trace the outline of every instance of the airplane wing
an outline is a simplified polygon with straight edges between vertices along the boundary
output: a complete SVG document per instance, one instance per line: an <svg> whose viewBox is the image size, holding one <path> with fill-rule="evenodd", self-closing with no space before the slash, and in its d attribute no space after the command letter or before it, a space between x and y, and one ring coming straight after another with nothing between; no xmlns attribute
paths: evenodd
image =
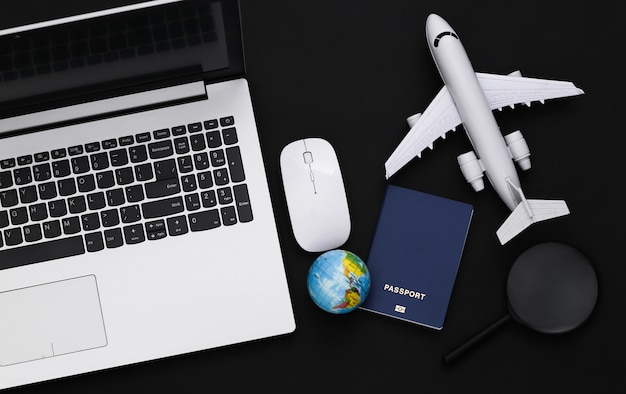
<svg viewBox="0 0 626 394"><path fill-rule="evenodd" d="M509 75L500 75L484 73L476 73L479 83L492 110L496 109L500 110L504 107L509 106L513 108L515 104L523 104L530 106L530 102L537 101L543 102L546 100L583 94L585 93L570 82L522 77L518 71Z"/></svg>
<svg viewBox="0 0 626 394"><path fill-rule="evenodd" d="M422 152L427 148L432 149L434 141L440 137L445 138L445 134L449 131L455 129L461 122L459 115L452 99L445 85L435 97L388 159L385 164L386 174L387 179L400 169L415 157L421 157Z"/></svg>

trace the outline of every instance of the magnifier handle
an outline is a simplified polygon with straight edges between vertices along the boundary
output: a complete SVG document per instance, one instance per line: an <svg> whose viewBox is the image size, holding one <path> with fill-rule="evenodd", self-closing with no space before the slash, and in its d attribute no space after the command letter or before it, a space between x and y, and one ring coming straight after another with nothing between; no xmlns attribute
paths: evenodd
<svg viewBox="0 0 626 394"><path fill-rule="evenodd" d="M448 364L452 363L463 354L477 344L483 340L510 320L512 315L508 314L503 317L486 328L444 356L443 359L444 363Z"/></svg>

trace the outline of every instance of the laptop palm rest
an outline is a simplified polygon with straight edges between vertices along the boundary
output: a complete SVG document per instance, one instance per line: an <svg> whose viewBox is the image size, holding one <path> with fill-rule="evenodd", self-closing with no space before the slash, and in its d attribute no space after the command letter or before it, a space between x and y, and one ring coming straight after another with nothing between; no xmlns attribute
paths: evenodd
<svg viewBox="0 0 626 394"><path fill-rule="evenodd" d="M95 276L89 275L0 293L0 315L4 321L11 323L0 325L0 367L57 356L105 346L107 342L100 302Z"/></svg>

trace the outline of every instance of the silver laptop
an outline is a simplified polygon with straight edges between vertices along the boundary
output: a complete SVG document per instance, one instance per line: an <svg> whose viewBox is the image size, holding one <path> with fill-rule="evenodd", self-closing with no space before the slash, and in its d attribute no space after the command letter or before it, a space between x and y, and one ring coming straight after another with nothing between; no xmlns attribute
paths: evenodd
<svg viewBox="0 0 626 394"><path fill-rule="evenodd" d="M296 328L248 87L244 73L238 2L234 0L145 1L109 10L81 10L52 21L35 21L25 26L1 26L0 37L0 312L0 388L4 388L289 333ZM5 14L2 20L22 20L24 14L10 18ZM90 2L67 2L87 8Z"/></svg>

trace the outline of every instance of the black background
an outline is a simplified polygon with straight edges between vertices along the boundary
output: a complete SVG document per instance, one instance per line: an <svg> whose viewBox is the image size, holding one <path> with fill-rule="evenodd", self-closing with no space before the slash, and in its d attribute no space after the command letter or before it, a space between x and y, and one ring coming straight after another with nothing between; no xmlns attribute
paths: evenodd
<svg viewBox="0 0 626 394"><path fill-rule="evenodd" d="M626 135L622 122L624 103L624 60L625 36L620 26L625 12L622 0L497 2L345 0L339 1L241 0L247 68L297 322L296 332L286 336L139 364L20 388L19 393L150 392L270 392L577 393L624 393L626 389L626 313L624 240L624 154ZM506 74L518 69L526 76L573 81L586 95L504 110L495 114L503 133L521 129L530 147L533 169L520 175L525 194L530 198L566 199L571 215L534 225L502 247L494 233L510 212L488 184L483 192L474 193L459 171L455 157L471 148L462 128L435 143L435 148L400 171L389 183L473 204L475 211L443 330L437 331L359 310L346 315L330 315L317 308L307 296L306 271L317 255L302 251L293 239L282 188L278 157L283 146L296 139L315 136L325 138L335 146L343 172L352 218L352 234L344 247L366 259L385 187L384 162L407 132L405 117L425 109L442 85L425 40L425 19L431 13L441 14L460 36L476 71ZM589 321L572 333L556 336L536 333L513 321L451 367L442 364L441 356L506 313L505 281L511 264L526 248L549 240L573 244L591 259L596 269L600 287L598 303Z"/></svg>

